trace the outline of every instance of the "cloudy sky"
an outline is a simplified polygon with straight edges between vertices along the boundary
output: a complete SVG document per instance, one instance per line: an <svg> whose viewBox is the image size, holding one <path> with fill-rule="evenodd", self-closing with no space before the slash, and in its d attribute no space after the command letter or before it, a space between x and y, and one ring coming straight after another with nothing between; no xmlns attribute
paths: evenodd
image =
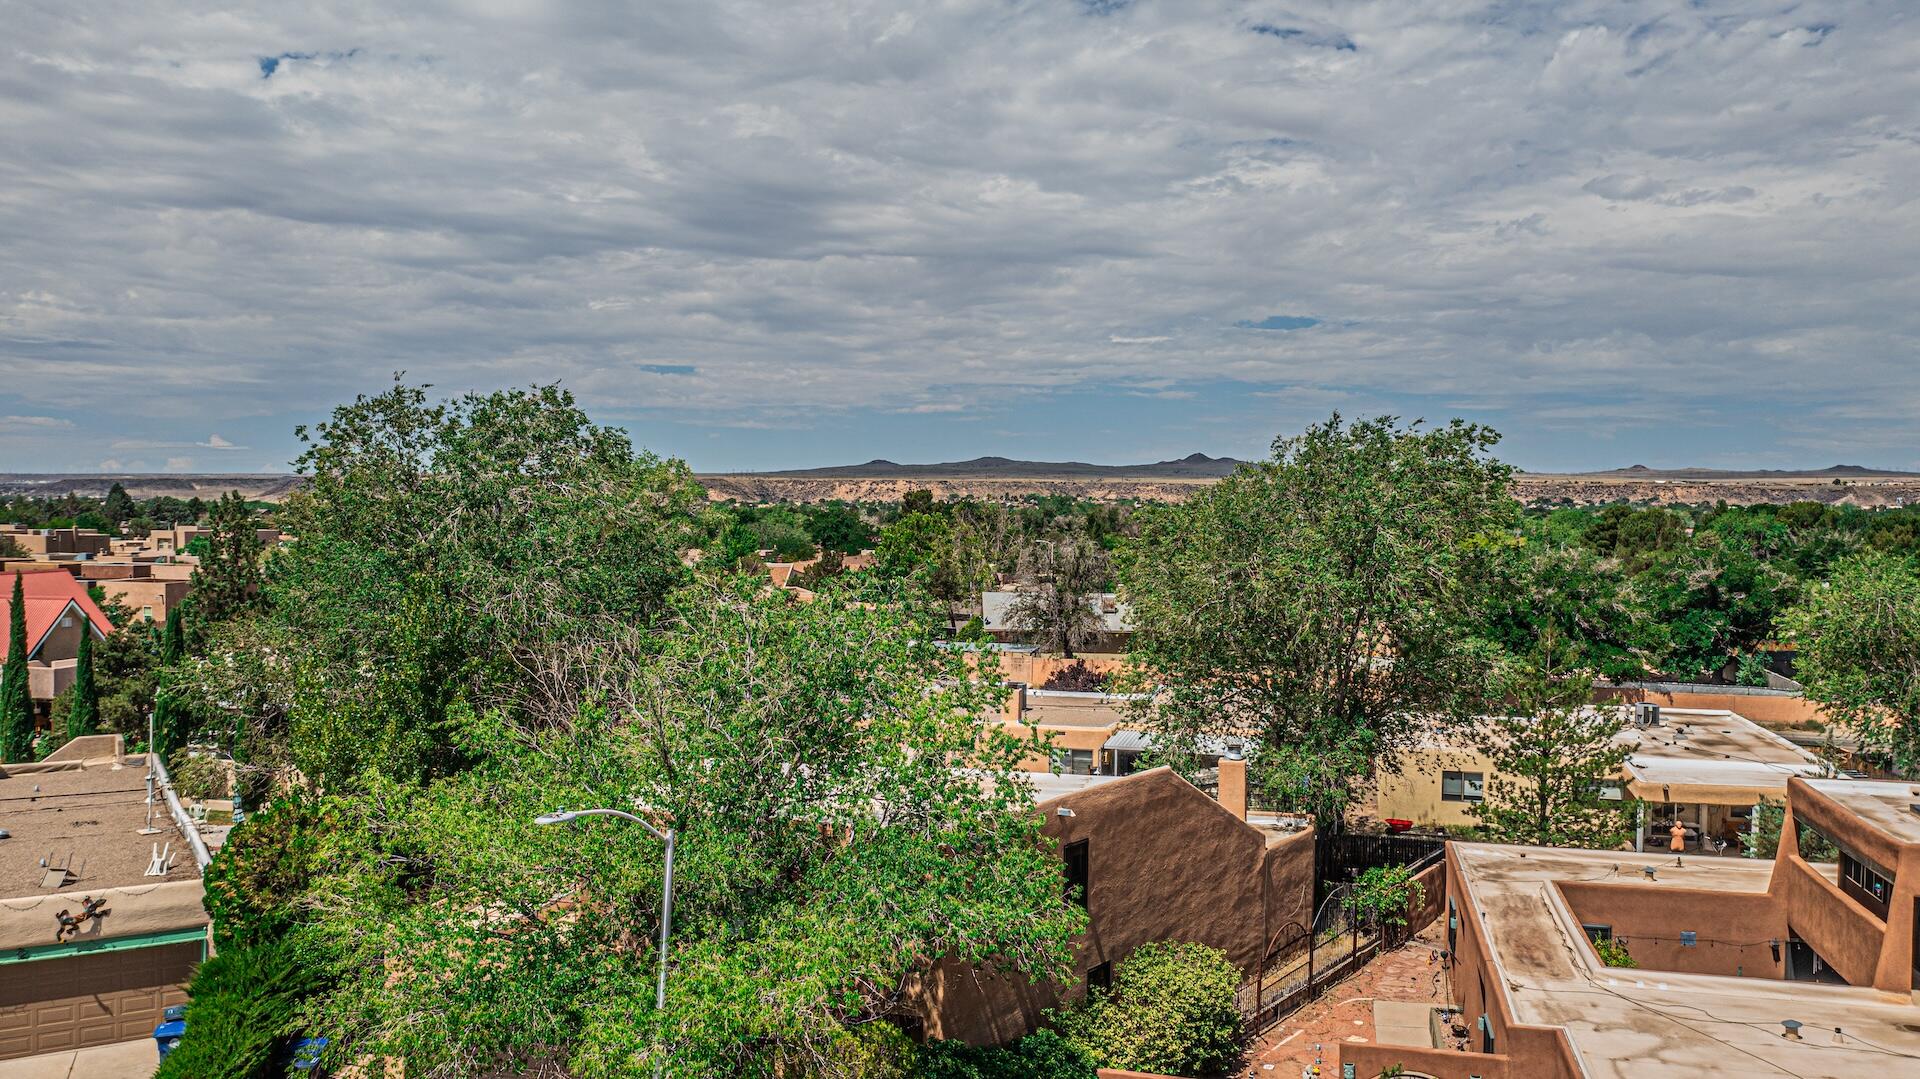
<svg viewBox="0 0 1920 1079"><path fill-rule="evenodd" d="M601 419L704 470L1002 455L1118 462L1205 453L1246 455L1332 410L1486 420L1507 434L1505 457L1531 468L1699 464L1920 466L1920 7L1905 1L951 0L931 3L527 0L271 5L0 0L0 470L283 470L296 449L290 429L403 370L450 392L560 379Z"/></svg>

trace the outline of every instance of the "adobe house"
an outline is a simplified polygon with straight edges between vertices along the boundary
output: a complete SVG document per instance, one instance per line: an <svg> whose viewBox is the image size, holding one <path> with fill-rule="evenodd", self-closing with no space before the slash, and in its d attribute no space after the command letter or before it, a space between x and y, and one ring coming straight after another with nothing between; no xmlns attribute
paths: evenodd
<svg viewBox="0 0 1920 1079"><path fill-rule="evenodd" d="M1314 844L1312 828L1290 831L1275 824L1247 823L1244 761L1223 761L1220 802L1213 800L1166 767L1123 776L1034 774L1036 810L1046 819L1045 834L1059 843L1070 891L1083 898L1090 920L1067 985L1037 984L950 959L926 974L916 992L927 1037L960 1039L976 1044L997 1044L1018 1038L1038 1027L1046 1009L1083 995L1088 984L1107 984L1116 965L1142 943L1165 940L1195 941L1220 949L1250 978L1258 972L1271 941L1310 918L1314 887Z"/></svg>
<svg viewBox="0 0 1920 1079"><path fill-rule="evenodd" d="M1390 1064L1437 1079L1572 1079L1587 1076L1787 1075L1818 1079L1920 1074L1920 951L1915 938L1920 891L1920 784L1796 778L1787 780L1787 812L1776 859L1760 860L1456 843L1448 845L1445 926L1454 1028L1428 1044L1343 1046L1340 1060L1368 1079ZM1630 955L1633 967L1607 965L1600 947Z"/></svg>
<svg viewBox="0 0 1920 1079"><path fill-rule="evenodd" d="M146 754L126 755L119 735L92 735L72 740L40 763L0 765L0 822L12 835L0 842L0 1060L150 1037L164 1007L186 1002L185 983L206 953L208 924L201 873L209 852L178 803L159 789L149 814Z"/></svg>
<svg viewBox="0 0 1920 1079"><path fill-rule="evenodd" d="M10 625L14 578L19 578L23 589L28 652L27 658L30 694L36 702L50 702L72 683L81 636L82 615L97 641L113 631L113 625L88 594L84 585L66 572L54 569L42 572L0 573L0 659L4 659L11 645Z"/></svg>

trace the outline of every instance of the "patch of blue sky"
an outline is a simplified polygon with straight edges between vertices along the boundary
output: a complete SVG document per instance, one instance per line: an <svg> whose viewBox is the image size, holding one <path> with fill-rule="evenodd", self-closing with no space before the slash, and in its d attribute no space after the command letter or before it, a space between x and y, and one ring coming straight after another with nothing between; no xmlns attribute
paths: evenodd
<svg viewBox="0 0 1920 1079"><path fill-rule="evenodd" d="M1320 324L1320 319L1306 316L1272 315L1259 320L1241 320L1234 324L1237 328L1270 331L1290 331L1308 328Z"/></svg>

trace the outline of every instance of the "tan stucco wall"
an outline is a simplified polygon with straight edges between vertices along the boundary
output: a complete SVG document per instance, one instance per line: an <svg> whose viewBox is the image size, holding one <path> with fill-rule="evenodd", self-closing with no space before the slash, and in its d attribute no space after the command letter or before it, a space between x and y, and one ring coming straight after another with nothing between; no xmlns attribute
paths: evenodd
<svg viewBox="0 0 1920 1079"><path fill-rule="evenodd" d="M31 658L45 662L76 658L81 637L82 616L78 610L69 609L56 623L43 639Z"/></svg>
<svg viewBox="0 0 1920 1079"><path fill-rule="evenodd" d="M1784 976L1788 920L1780 903L1767 893L1732 893L1664 886L1655 889L1635 883L1601 883L1565 881L1555 883L1571 911L1581 923L1610 925L1614 937L1622 941L1643 969L1714 975L1779 978ZM1683 930L1699 934L1695 946L1684 946L1678 939ZM1779 958L1775 959L1774 941L1779 944Z"/></svg>
<svg viewBox="0 0 1920 1079"><path fill-rule="evenodd" d="M146 578L148 579L106 580L96 582L107 596L115 599L138 615L146 608L152 607L152 620L164 621L171 609L185 599L190 586L187 581Z"/></svg>
<svg viewBox="0 0 1920 1079"><path fill-rule="evenodd" d="M1914 989L1912 969L1916 898L1920 896L1920 843L1899 844L1797 777L1789 781L1787 813L1769 892L1785 907L1791 928L1851 984L1905 995ZM1894 884L1884 921L1800 859L1797 829L1803 819L1834 841L1894 872Z"/></svg>
<svg viewBox="0 0 1920 1079"><path fill-rule="evenodd" d="M205 926L209 920L203 905L204 886L198 879L103 889L71 889L46 896L0 899L0 950L55 944L56 912L65 909L78 914L83 897L106 897L108 916L85 923L74 942L163 932Z"/></svg>
<svg viewBox="0 0 1920 1079"><path fill-rule="evenodd" d="M1478 822L1469 810L1476 803L1442 800L1442 772L1451 770L1480 772L1490 786L1495 772L1494 762L1483 753L1470 749L1426 747L1414 747L1397 754L1394 770L1382 769L1376 779L1376 816L1380 819L1405 819L1420 827L1469 826Z"/></svg>
<svg viewBox="0 0 1920 1079"><path fill-rule="evenodd" d="M1823 710L1816 704L1797 694L1740 694L1709 692L1657 692L1626 687L1597 687L1594 696L1597 703L1624 701L1635 702L1644 701L1670 708L1731 711L1763 726L1781 728L1800 726L1810 721L1828 722Z"/></svg>
<svg viewBox="0 0 1920 1079"><path fill-rule="evenodd" d="M1539 1079L1577 1079L1581 1074L1564 1028L1514 1023L1510 1004L1500 981L1500 972L1489 962L1484 930L1476 904L1460 873L1452 843L1448 844L1446 860L1448 907L1442 923L1452 954L1448 964L1452 1000L1460 1004L1469 1027L1475 1028L1478 1016L1485 1014L1495 1035L1495 1055L1478 1054L1463 1056L1463 1060L1498 1060L1504 1056L1509 1064L1508 1075ZM1477 1031L1469 1037L1475 1051L1480 1045ZM1451 1079L1452 1073L1436 1073Z"/></svg>
<svg viewBox="0 0 1920 1079"><path fill-rule="evenodd" d="M1037 1027L1045 1009L1082 994L1086 971L1104 962L1121 963L1139 944L1162 940L1194 940L1220 949L1248 975L1256 971L1272 934L1285 922L1305 920L1312 900L1313 848L1311 831L1269 845L1266 834L1238 820L1211 799L1163 768L1039 804L1049 837L1062 844L1088 840L1090 927L1081 940L1068 986L1043 985L949 959L930 972L920 989L928 1036L992 1045L1019 1037ZM1072 808L1074 817L1057 816L1061 807Z"/></svg>

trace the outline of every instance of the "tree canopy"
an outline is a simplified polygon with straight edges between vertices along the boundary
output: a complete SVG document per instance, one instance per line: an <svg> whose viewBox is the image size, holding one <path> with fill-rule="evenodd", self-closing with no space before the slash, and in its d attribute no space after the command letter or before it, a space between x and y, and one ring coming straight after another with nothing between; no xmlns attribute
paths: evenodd
<svg viewBox="0 0 1920 1079"><path fill-rule="evenodd" d="M1869 550L1838 564L1824 585L1811 589L1804 602L1787 614L1786 626L1799 645L1798 676L1808 695L1872 749L1885 754L1903 774L1920 770L1920 569L1913 558Z"/></svg>
<svg viewBox="0 0 1920 1079"><path fill-rule="evenodd" d="M1389 417L1348 423L1337 415L1300 436L1275 440L1272 459L1242 468L1183 504L1142 510L1139 538L1122 543L1118 563L1120 587L1136 628L1132 656L1157 692L1145 717L1171 757L1218 734L1247 734L1259 745L1249 764L1267 797L1335 820L1353 781L1405 738L1421 716L1452 714L1483 686L1485 667L1458 630L1480 617L1481 585L1493 573L1495 553L1512 543L1517 507L1507 495L1508 469L1490 456L1497 434L1459 421L1433 429Z"/></svg>

